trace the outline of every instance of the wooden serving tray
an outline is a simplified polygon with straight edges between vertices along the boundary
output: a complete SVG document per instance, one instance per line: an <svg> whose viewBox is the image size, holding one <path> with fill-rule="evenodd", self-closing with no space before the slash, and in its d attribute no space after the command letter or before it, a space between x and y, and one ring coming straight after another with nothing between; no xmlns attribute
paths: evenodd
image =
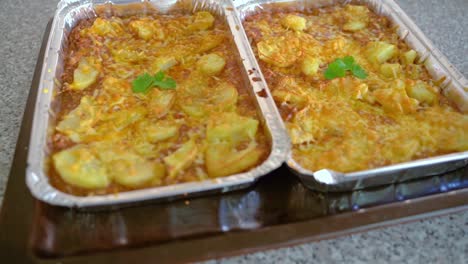
<svg viewBox="0 0 468 264"><path fill-rule="evenodd" d="M85 211L51 206L33 199L25 184L25 173L31 123L45 45L50 29L49 23L39 57L22 124L0 218L0 258L3 263L144 263L174 263L217 258L333 237L468 209L468 167L443 175L425 178L421 180L346 193L320 193L305 188L295 176L284 166L263 178L251 188L239 191L190 199L133 205L123 208L112 208L102 211Z"/></svg>

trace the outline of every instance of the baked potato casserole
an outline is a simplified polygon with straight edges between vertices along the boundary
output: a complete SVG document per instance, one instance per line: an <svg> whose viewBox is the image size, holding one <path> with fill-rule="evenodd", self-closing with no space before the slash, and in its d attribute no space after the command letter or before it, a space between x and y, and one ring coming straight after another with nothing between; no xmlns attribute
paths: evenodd
<svg viewBox="0 0 468 264"><path fill-rule="evenodd" d="M50 152L49 174L52 185L62 191L76 195L97 195L220 177L247 171L265 160L270 151L269 141L261 126L254 103L247 90L229 29L225 22L209 12L202 11L191 14L176 13L168 15L150 14L143 16L104 16L80 21L69 34L64 70L52 107L56 123L48 142Z"/></svg>
<svg viewBox="0 0 468 264"><path fill-rule="evenodd" d="M397 34L395 29L387 18L376 14L364 5L345 4L325 7L299 12L293 8L280 8L272 6L245 18L244 25L248 37L287 129L293 144L293 158L304 168L314 171L326 168L342 172L353 172L444 154L468 150L468 115L460 112L443 94L439 84L444 80L433 80L421 62L416 51L411 49Z"/></svg>

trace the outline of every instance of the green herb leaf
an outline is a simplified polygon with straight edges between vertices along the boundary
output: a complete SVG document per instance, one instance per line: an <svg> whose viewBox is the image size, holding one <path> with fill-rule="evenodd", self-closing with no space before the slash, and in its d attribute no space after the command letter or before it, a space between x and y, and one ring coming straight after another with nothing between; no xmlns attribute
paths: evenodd
<svg viewBox="0 0 468 264"><path fill-rule="evenodd" d="M343 58L343 61L348 68L352 68L351 67L355 62L355 61L354 57L350 56L347 56Z"/></svg>
<svg viewBox="0 0 468 264"><path fill-rule="evenodd" d="M176 88L176 83L174 79L167 77L169 78L166 78L162 81L154 81L154 85L159 87L161 90L165 90L174 89Z"/></svg>
<svg viewBox="0 0 468 264"><path fill-rule="evenodd" d="M165 75L162 71L159 71L159 72L155 74L154 79L153 85L158 87L163 90L174 89L176 88L176 84L175 80L170 77L166 76Z"/></svg>
<svg viewBox="0 0 468 264"><path fill-rule="evenodd" d="M160 71L159 71L155 74L154 79L154 80L159 81L163 81L163 80L165 76L164 72Z"/></svg>
<svg viewBox="0 0 468 264"><path fill-rule="evenodd" d="M356 77L360 79L365 79L368 75L362 67L357 64L354 64L351 69L352 74Z"/></svg>
<svg viewBox="0 0 468 264"><path fill-rule="evenodd" d="M146 73L145 74L138 76L132 83L132 88L133 92L138 93L147 93L151 87L153 82L153 77L150 75Z"/></svg>
<svg viewBox="0 0 468 264"><path fill-rule="evenodd" d="M344 77L346 72L346 66L342 60L338 59L331 63L330 63L328 67L325 72L325 78L329 80L339 77Z"/></svg>
<svg viewBox="0 0 468 264"><path fill-rule="evenodd" d="M152 87L156 87L162 90L175 89L176 87L176 81L168 76L165 76L164 72L160 71L153 76L152 76L147 73L145 73L137 77L132 83L132 88L133 92L138 93L147 93Z"/></svg>
<svg viewBox="0 0 468 264"><path fill-rule="evenodd" d="M344 77L345 76L347 71L351 71L352 74L356 77L361 79L365 79L368 75L367 74L362 67L359 66L355 61L354 57L350 56L345 56L347 57L337 59L328 65L328 67L325 72L324 75L327 80L329 80L340 77Z"/></svg>

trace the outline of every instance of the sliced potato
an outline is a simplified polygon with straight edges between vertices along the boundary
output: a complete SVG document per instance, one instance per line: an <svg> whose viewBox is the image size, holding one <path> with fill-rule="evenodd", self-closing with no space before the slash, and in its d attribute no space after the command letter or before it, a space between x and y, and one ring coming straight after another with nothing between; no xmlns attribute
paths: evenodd
<svg viewBox="0 0 468 264"><path fill-rule="evenodd" d="M91 31L92 32L100 36L115 36L119 34L122 30L122 22L120 18L105 19L98 17L93 23L93 24L90 29Z"/></svg>
<svg viewBox="0 0 468 264"><path fill-rule="evenodd" d="M262 154L263 154L261 150L256 148L255 144L251 144L248 148L240 151L233 149L231 144L227 143L220 143L216 144L210 144L207 148L205 152L205 162L208 173L210 177L218 177L225 176L241 172L246 170L255 165L259 160Z"/></svg>
<svg viewBox="0 0 468 264"><path fill-rule="evenodd" d="M199 30L206 30L212 27L214 23L215 19L211 13L205 11L201 11L196 13L193 21L188 27L189 30L194 30L192 31Z"/></svg>
<svg viewBox="0 0 468 264"><path fill-rule="evenodd" d="M364 6L354 5L346 5L344 9L345 11L345 17L347 22L343 25L343 30L353 32L361 30L367 27L367 25L369 18L369 10L368 8Z"/></svg>
<svg viewBox="0 0 468 264"><path fill-rule="evenodd" d="M380 70L381 74L387 78L391 78L394 79L398 78L401 74L402 70L401 65L397 63L385 63L380 66Z"/></svg>
<svg viewBox="0 0 468 264"><path fill-rule="evenodd" d="M111 182L107 171L103 163L92 153L86 145L78 145L54 154L52 158L54 163L55 168L64 181L71 185L83 188L89 189L106 188Z"/></svg>
<svg viewBox="0 0 468 264"><path fill-rule="evenodd" d="M364 98L368 92L369 88L367 84L360 79L349 76L346 76L342 78L336 78L332 80L329 87L326 92L331 95L335 95L346 98L351 98L360 100Z"/></svg>
<svg viewBox="0 0 468 264"><path fill-rule="evenodd" d="M97 120L97 108L93 98L89 96L83 96L81 99L80 104L73 110L66 115L64 117L62 121L60 121L56 128L58 132L61 132L70 137L73 142L81 142L84 135L91 134L93 133L93 126Z"/></svg>
<svg viewBox="0 0 468 264"><path fill-rule="evenodd" d="M222 35L211 34L207 34L198 40L193 41L197 44L194 44L197 53L202 53L207 52L217 47L224 41L225 37Z"/></svg>
<svg viewBox="0 0 468 264"><path fill-rule="evenodd" d="M312 58L314 57L306 56L302 62L301 67L302 73L307 76L315 76L317 73L321 62L319 58Z"/></svg>
<svg viewBox="0 0 468 264"><path fill-rule="evenodd" d="M174 66L178 63L175 57L169 56L160 56L162 57L158 57L152 64L152 72L155 74L160 71L166 71L170 69L170 68Z"/></svg>
<svg viewBox="0 0 468 264"><path fill-rule="evenodd" d="M152 89L149 96L150 96L149 105L149 111L154 115L160 118L166 115L171 109L175 101L175 92L173 91L164 91L157 89Z"/></svg>
<svg viewBox="0 0 468 264"><path fill-rule="evenodd" d="M302 54L299 41L296 37L292 36L287 37L273 37L265 39L257 43L258 55L260 59L270 64L283 68L288 67L293 65Z"/></svg>
<svg viewBox="0 0 468 264"><path fill-rule="evenodd" d="M154 37L158 39L164 39L164 33L161 29L160 25L156 21L152 21L148 19L142 19L138 20L135 20L129 23L129 26L131 30L137 34L139 38L146 40L148 40Z"/></svg>
<svg viewBox="0 0 468 264"><path fill-rule="evenodd" d="M136 107L131 109L125 109L107 114L103 115L102 118L103 124L98 128L102 131L121 131L130 125L142 119L147 113L147 109L141 105L140 107Z"/></svg>
<svg viewBox="0 0 468 264"><path fill-rule="evenodd" d="M151 180L151 184L154 185L161 185L162 183L162 181L166 174L166 168L164 164L159 162L156 162L154 165L153 175L154 175L153 179Z"/></svg>
<svg viewBox="0 0 468 264"><path fill-rule="evenodd" d="M362 21L352 21L345 23L342 30L349 31L353 32L361 30L367 27L367 23L366 23Z"/></svg>
<svg viewBox="0 0 468 264"><path fill-rule="evenodd" d="M210 92L212 93L209 99L210 103L211 104L216 108L220 109L224 111L233 110L237 102L238 97L238 93L236 88L231 84L226 82L223 82L219 84Z"/></svg>
<svg viewBox="0 0 468 264"><path fill-rule="evenodd" d="M391 59L392 58L397 55L398 51L397 47L394 45L386 42L380 41L376 42L373 42L369 43L365 52L368 60L373 63L380 64L384 63Z"/></svg>
<svg viewBox="0 0 468 264"><path fill-rule="evenodd" d="M213 54L208 54L201 57L199 61L197 63L197 68L203 73L207 75L216 75L218 74L224 69L226 62L224 58L218 54L212 53Z"/></svg>
<svg viewBox="0 0 468 264"><path fill-rule="evenodd" d="M300 144L315 141L314 135L310 132L306 131L300 126L296 124L292 123L287 123L286 125L288 132L289 135L293 144Z"/></svg>
<svg viewBox="0 0 468 264"><path fill-rule="evenodd" d="M417 52L414 50L410 50L402 54L400 59L402 63L406 65L413 64L417 56Z"/></svg>
<svg viewBox="0 0 468 264"><path fill-rule="evenodd" d="M135 154L137 154L144 158L149 159L153 159L158 158L160 154L155 145L150 142L144 141L143 140L138 138L139 139L134 140L133 146L132 148L135 152Z"/></svg>
<svg viewBox="0 0 468 264"><path fill-rule="evenodd" d="M176 125L165 124L161 122L159 122L155 124L147 124L144 129L146 137L150 142L154 143L168 139L177 135L179 127Z"/></svg>
<svg viewBox="0 0 468 264"><path fill-rule="evenodd" d="M153 34L153 29L149 24L148 22L136 20L135 21L131 21L129 24L130 29L134 31L139 37L145 40L147 40L151 38Z"/></svg>
<svg viewBox="0 0 468 264"><path fill-rule="evenodd" d="M106 167L109 175L114 181L124 186L131 187L136 187L147 184L152 184L153 181L164 176L164 170L160 171L161 163L149 161L145 156L152 151L152 144L137 141L132 143L135 147L131 148L126 148L110 140L93 143L92 147L95 151L96 155ZM147 150L144 148L150 148Z"/></svg>
<svg viewBox="0 0 468 264"><path fill-rule="evenodd" d="M281 19L281 25L286 28L289 29L291 29L295 31L303 31L306 27L306 22L307 22L305 18L295 15L289 15L291 14L287 15Z"/></svg>
<svg viewBox="0 0 468 264"><path fill-rule="evenodd" d="M209 101L207 97L208 97L207 89L205 88L209 85L203 81L190 81L192 82L187 82L181 85L180 89L178 89L177 96L177 103L180 108L187 114L194 117L201 117L206 115Z"/></svg>
<svg viewBox="0 0 468 264"><path fill-rule="evenodd" d="M210 143L229 142L233 144L234 146L243 141L249 141L254 140L256 135L259 123L257 120L247 117L240 116L235 113L224 113L219 116L214 116L212 122L208 125L207 130L207 141Z"/></svg>
<svg viewBox="0 0 468 264"><path fill-rule="evenodd" d="M355 60L360 66L364 67L367 62L364 58L364 53L363 49L362 44L352 38L337 35L323 42L323 49L319 49L315 56L319 56L327 64L332 62L338 58L343 58L349 56L353 56Z"/></svg>
<svg viewBox="0 0 468 264"><path fill-rule="evenodd" d="M288 103L290 103L300 107L305 105L307 102L307 98L302 97L299 93L292 92L284 90L279 89L273 91L272 94L276 102L283 103L283 102Z"/></svg>
<svg viewBox="0 0 468 264"><path fill-rule="evenodd" d="M323 135L322 134L323 126L329 129L334 125L329 123L327 119L326 121L320 119L320 112L318 115L312 108L304 108L304 109L296 113L292 121L293 124L287 124L287 128L290 130L290 134L294 134L292 136L296 138L294 141L303 143L313 141Z"/></svg>
<svg viewBox="0 0 468 264"><path fill-rule="evenodd" d="M234 110L237 102L238 94L237 89L232 84L223 82L216 86L211 88L206 86L194 85L190 86L178 94L178 103L182 110L191 116L198 117L206 116L207 115L214 111L227 111Z"/></svg>
<svg viewBox="0 0 468 264"><path fill-rule="evenodd" d="M357 20L366 20L368 17L369 11L368 7L361 5L355 5L349 4L344 7L345 12L351 17Z"/></svg>
<svg viewBox="0 0 468 264"><path fill-rule="evenodd" d="M134 154L130 152L120 152L115 154L115 158L111 161L106 164L110 175L115 182L124 186L129 187L137 187L146 184L153 179L154 174L155 164L145 159L138 155Z"/></svg>
<svg viewBox="0 0 468 264"><path fill-rule="evenodd" d="M147 56L143 52L131 47L116 47L111 49L111 53L115 61L119 63L133 63L142 62L147 60Z"/></svg>
<svg viewBox="0 0 468 264"><path fill-rule="evenodd" d="M294 78L289 77L285 77L280 80L278 84L273 91L272 94L276 102L281 103L289 103L295 106L300 107L307 105L307 92L303 89L301 85L298 84Z"/></svg>
<svg viewBox="0 0 468 264"><path fill-rule="evenodd" d="M389 89L379 89L374 91L373 94L377 102L383 106L384 110L393 113L412 113L416 111L419 103L416 99L411 98L407 95L405 90L387 88Z"/></svg>
<svg viewBox="0 0 468 264"><path fill-rule="evenodd" d="M192 103L194 104L186 105L182 105L181 107L184 112L189 115L193 117L202 117L208 114L208 112L206 108L202 103Z"/></svg>
<svg viewBox="0 0 468 264"><path fill-rule="evenodd" d="M181 171L185 169L190 166L197 156L198 150L197 146L194 140L189 140L182 145L178 150L163 159L168 173L168 177L171 179L175 178L179 173Z"/></svg>
<svg viewBox="0 0 468 264"><path fill-rule="evenodd" d="M429 86L425 83L422 81L417 81L414 83L410 84L406 86L406 90L409 96L421 102L427 103L429 105L433 105L437 100L437 96L435 92L431 90Z"/></svg>
<svg viewBox="0 0 468 264"><path fill-rule="evenodd" d="M98 67L95 63L91 62L94 60L85 57L80 60L80 61L77 68L74 71L74 77L73 82L70 86L71 89L76 90L82 90L88 87L94 83L95 83L99 75L99 71Z"/></svg>
<svg viewBox="0 0 468 264"><path fill-rule="evenodd" d="M226 36L221 34L217 34L210 31L204 31L196 34L192 34L189 38L184 38L180 39L180 43L177 44L179 45L162 46L155 50L155 54L159 57L172 56L180 63L184 65L187 59L191 64L190 57L194 57L195 54L201 54L209 51L217 47L225 40Z"/></svg>

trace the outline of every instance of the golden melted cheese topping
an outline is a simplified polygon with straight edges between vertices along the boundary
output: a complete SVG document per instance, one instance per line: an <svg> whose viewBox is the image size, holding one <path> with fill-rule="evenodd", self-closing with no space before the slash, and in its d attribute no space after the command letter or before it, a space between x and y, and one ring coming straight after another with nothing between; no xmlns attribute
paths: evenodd
<svg viewBox="0 0 468 264"><path fill-rule="evenodd" d="M102 194L128 190L225 176L246 171L263 161L269 150L268 142L259 124L254 105L244 85L227 25L208 12L199 12L192 15L179 14L137 17L99 17L93 20L82 21L70 34L62 86L57 94L54 103L58 116L57 125L50 141L52 150L51 183L63 191L79 195ZM132 82L137 76L146 73L153 75L160 71L175 79L177 86L175 90L162 90L154 87L147 93L133 93Z"/></svg>
<svg viewBox="0 0 468 264"><path fill-rule="evenodd" d="M298 13L272 8L246 18L245 27L250 41L292 139L294 159L304 167L313 171L325 168L343 172L352 172L441 154L468 150L468 116L457 111L441 93L440 89L422 65L416 63L417 53L400 40L387 19L376 15L365 6L351 5L340 5L312 10L308 13ZM359 79L349 74L345 77L326 80L323 74L330 62L350 55L368 74L367 79Z"/></svg>

